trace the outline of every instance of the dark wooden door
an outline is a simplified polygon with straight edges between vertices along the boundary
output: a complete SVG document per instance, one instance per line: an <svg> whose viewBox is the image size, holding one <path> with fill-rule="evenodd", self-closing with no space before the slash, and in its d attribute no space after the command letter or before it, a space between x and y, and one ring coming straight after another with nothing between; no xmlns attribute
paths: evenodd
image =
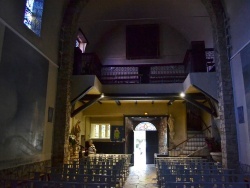
<svg viewBox="0 0 250 188"><path fill-rule="evenodd" d="M205 42L203 41L193 41L191 42L192 48L192 72L206 72L207 66L206 68L206 63L205 46Z"/></svg>
<svg viewBox="0 0 250 188"><path fill-rule="evenodd" d="M127 143L128 145L127 150L128 148L128 154L131 154L131 161L130 162L133 166L134 162L134 132L135 131L131 130L128 135L128 139Z"/></svg>
<svg viewBox="0 0 250 188"><path fill-rule="evenodd" d="M158 153L158 132L156 131L146 131L146 164L154 164L154 153Z"/></svg>

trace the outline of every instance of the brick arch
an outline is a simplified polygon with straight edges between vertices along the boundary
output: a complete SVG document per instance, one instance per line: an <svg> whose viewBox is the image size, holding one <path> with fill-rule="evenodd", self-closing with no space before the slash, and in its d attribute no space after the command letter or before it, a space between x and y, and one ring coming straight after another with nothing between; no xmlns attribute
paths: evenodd
<svg viewBox="0 0 250 188"><path fill-rule="evenodd" d="M69 126L71 105L70 104L70 94L71 86L70 82L73 66L73 49L77 28L78 19L81 12L89 0L71 0L64 15L60 36L59 65L57 88L55 119L53 137L52 165L60 164L67 161L68 155L68 150L67 148L68 144ZM238 153L234 111L231 74L230 69L230 63L227 56L227 45L225 39L224 25L223 8L220 0L201 0L208 12L212 23L214 43L216 63L217 73L218 87L220 122L220 128L222 140L223 156L223 163L225 167L234 167L238 162ZM232 100L225 100L228 98ZM227 110L225 112L225 105Z"/></svg>

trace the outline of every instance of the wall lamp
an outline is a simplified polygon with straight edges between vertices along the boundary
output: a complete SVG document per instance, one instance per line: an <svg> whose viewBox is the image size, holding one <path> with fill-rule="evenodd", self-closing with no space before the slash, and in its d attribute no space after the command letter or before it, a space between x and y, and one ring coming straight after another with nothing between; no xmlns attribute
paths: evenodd
<svg viewBox="0 0 250 188"><path fill-rule="evenodd" d="M172 100L168 100L170 101L166 104L169 106L173 104L174 100L170 99Z"/></svg>
<svg viewBox="0 0 250 188"><path fill-rule="evenodd" d="M185 93L183 92L181 92L180 94L180 98L181 96L182 98L185 97Z"/></svg>

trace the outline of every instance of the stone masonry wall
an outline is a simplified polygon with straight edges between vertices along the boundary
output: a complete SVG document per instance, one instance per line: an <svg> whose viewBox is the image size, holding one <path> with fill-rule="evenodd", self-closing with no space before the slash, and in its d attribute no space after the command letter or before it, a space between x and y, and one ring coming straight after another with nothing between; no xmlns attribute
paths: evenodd
<svg viewBox="0 0 250 188"><path fill-rule="evenodd" d="M167 150L168 146L167 148L168 139L168 135L167 130L168 132L167 123L167 117L166 117L162 118L162 119L160 123L158 127L157 125L158 134L159 146L158 145L159 149L159 153L167 153Z"/></svg>
<svg viewBox="0 0 250 188"><path fill-rule="evenodd" d="M214 44L215 58L217 77L218 82L217 84L218 88L217 93L218 93L219 105L218 107L219 111L219 115L218 119L220 123L219 123L218 127L220 131L221 140L222 148L222 158L223 166L229 168L237 168L239 163L238 152L237 138L235 117L234 108L234 102L232 84L232 80L230 66L230 61L229 61L225 30L225 19L224 10L220 0L202 0L209 14L212 23L214 40Z"/></svg>

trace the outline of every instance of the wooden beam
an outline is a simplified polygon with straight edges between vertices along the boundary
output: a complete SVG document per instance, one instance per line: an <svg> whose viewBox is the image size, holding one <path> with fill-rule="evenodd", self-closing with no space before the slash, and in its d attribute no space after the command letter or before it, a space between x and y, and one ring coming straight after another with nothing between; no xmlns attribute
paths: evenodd
<svg viewBox="0 0 250 188"><path fill-rule="evenodd" d="M196 101L189 96L187 96L183 97L184 100L194 105L200 109L201 109L207 112L215 117L217 117L217 113L212 110L208 107L204 105L203 104Z"/></svg>
<svg viewBox="0 0 250 188"><path fill-rule="evenodd" d="M85 104L84 104L80 107L75 110L71 113L71 117L73 117L83 110L84 110L89 107L96 102L100 100L103 96L101 95L97 96L99 97L95 97L97 98L90 101Z"/></svg>
<svg viewBox="0 0 250 188"><path fill-rule="evenodd" d="M71 105L73 105L79 100L85 96L92 88L94 86L90 86L87 88L79 95L71 101Z"/></svg>

